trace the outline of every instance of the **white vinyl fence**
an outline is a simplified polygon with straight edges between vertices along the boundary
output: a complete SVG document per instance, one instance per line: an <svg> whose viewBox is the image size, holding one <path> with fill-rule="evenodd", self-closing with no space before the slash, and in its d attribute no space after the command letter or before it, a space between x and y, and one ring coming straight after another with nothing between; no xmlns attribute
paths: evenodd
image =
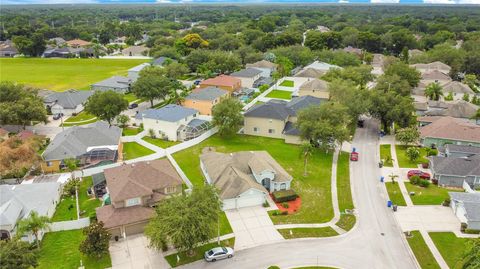
<svg viewBox="0 0 480 269"><path fill-rule="evenodd" d="M53 232L60 231L75 230L80 229L86 227L90 225L90 220L87 216L86 218L80 218L82 219L68 221L54 222L50 224L50 231Z"/></svg>

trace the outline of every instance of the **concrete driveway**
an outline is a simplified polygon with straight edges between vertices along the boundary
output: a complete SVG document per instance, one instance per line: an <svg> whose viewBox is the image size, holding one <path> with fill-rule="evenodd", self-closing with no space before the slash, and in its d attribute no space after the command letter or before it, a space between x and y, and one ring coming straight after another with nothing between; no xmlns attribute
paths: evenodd
<svg viewBox="0 0 480 269"><path fill-rule="evenodd" d="M401 227L402 231L424 230L429 232L432 231L460 231L460 222L454 214L452 209L450 207L438 206L410 206L408 207L399 207L399 208L395 215Z"/></svg>
<svg viewBox="0 0 480 269"><path fill-rule="evenodd" d="M144 269L166 269L170 267L163 257L162 253L148 247L148 241L143 234L128 236L127 239L121 239L119 242L111 241L109 249L112 263L112 269L135 269L139 268Z"/></svg>
<svg viewBox="0 0 480 269"><path fill-rule="evenodd" d="M248 248L283 240L283 238L275 228L267 213L266 209L260 206L250 207L226 211L226 215L230 223L235 235L235 250L238 250Z"/></svg>

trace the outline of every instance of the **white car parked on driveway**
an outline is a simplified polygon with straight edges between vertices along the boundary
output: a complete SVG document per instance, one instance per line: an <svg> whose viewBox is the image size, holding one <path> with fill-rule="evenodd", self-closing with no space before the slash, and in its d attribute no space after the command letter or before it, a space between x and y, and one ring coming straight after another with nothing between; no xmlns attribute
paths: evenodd
<svg viewBox="0 0 480 269"><path fill-rule="evenodd" d="M226 247L217 247L207 251L206 250L204 257L206 261L209 261L214 262L217 260L219 260L233 257L234 253L234 251L232 248Z"/></svg>

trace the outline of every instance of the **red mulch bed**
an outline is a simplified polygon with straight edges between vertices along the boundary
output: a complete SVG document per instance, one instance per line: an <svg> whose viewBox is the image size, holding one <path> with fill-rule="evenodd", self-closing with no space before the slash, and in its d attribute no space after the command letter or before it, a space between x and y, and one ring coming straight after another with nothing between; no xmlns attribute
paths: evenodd
<svg viewBox="0 0 480 269"><path fill-rule="evenodd" d="M301 206L301 198L299 197L298 196L295 200L287 202L289 206L288 208L284 208L282 205L282 203L275 203L280 211L282 212L287 211L289 215L290 214L296 213L300 208ZM273 200L273 197L272 198Z"/></svg>

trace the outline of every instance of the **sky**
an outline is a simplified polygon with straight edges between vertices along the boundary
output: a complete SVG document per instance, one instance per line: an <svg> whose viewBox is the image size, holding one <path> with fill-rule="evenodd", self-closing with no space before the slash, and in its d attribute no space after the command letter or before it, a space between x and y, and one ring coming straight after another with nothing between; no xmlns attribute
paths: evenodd
<svg viewBox="0 0 480 269"><path fill-rule="evenodd" d="M105 4L109 3L113 4L130 3L165 3L169 4L178 3L240 3L244 4L253 3L324 3L360 3L365 4L369 3L380 4L480 4L480 0L0 0L0 5L11 4L92 4L96 3Z"/></svg>

